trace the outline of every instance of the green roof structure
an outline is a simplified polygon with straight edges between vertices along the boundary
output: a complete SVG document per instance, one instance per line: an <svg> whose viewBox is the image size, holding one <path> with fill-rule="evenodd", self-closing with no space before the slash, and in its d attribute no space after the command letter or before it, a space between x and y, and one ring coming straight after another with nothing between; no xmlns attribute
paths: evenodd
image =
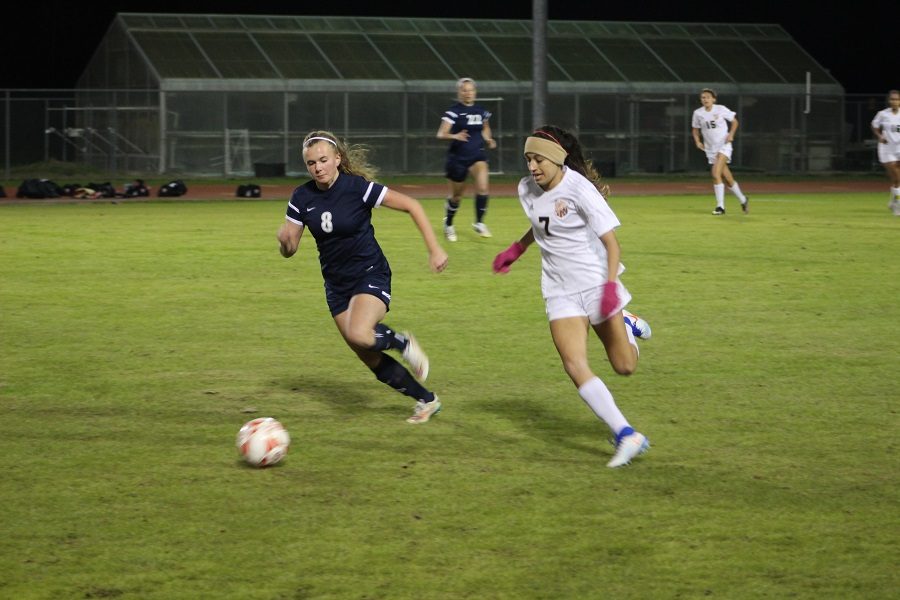
<svg viewBox="0 0 900 600"><path fill-rule="evenodd" d="M532 22L521 20L479 20L404 18L144 14L123 13L116 17L108 36L85 71L79 85L95 87L128 87L137 82L166 90L203 89L303 90L328 85L332 91L365 87L414 91L445 89L446 82L465 75L498 92L530 89L532 74ZM652 90L693 92L699 84L717 84L724 92L765 87L773 92L804 88L808 71L815 86L841 92L841 86L779 26L772 24L728 24L549 21L547 28L549 85L554 92L572 89L614 92Z"/></svg>
<svg viewBox="0 0 900 600"><path fill-rule="evenodd" d="M305 132L327 128L351 142L371 145L375 162L385 173L442 174L446 144L434 138L444 112L455 101L456 79L472 77L478 84L478 102L494 114L489 122L500 147L490 153L491 172L521 173L521 141L532 128L533 22L514 20L124 13L117 15L78 82L78 106L66 109L48 131L79 131L80 139L58 141L83 146L85 159L108 166L153 168L161 172L232 175L257 173L259 165L274 165L290 174L304 174L297 149ZM607 174L706 171L706 160L690 141L690 119L700 88L714 87L721 103L736 111L741 123L732 167L777 172L827 170L842 150L844 88L778 24L733 24L552 21L547 23L547 121L575 131L588 152Z"/></svg>

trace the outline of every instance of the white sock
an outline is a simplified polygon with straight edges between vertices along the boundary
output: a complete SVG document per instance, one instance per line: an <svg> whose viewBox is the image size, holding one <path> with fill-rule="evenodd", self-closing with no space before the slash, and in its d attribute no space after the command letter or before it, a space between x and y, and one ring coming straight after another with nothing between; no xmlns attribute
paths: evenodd
<svg viewBox="0 0 900 600"><path fill-rule="evenodd" d="M730 189L733 194L737 197L742 204L746 203L746 198L744 194L743 194L737 181L735 181L733 186Z"/></svg>
<svg viewBox="0 0 900 600"><path fill-rule="evenodd" d="M578 388L579 394L595 415L606 423L610 428L612 432L616 434L629 424L618 408L609 390L599 378L595 377Z"/></svg>
<svg viewBox="0 0 900 600"><path fill-rule="evenodd" d="M725 186L723 182L719 184L715 184L713 185L717 207L724 209L724 190Z"/></svg>
<svg viewBox="0 0 900 600"><path fill-rule="evenodd" d="M900 187L892 187L891 190L891 196L892 202L900 201Z"/></svg>

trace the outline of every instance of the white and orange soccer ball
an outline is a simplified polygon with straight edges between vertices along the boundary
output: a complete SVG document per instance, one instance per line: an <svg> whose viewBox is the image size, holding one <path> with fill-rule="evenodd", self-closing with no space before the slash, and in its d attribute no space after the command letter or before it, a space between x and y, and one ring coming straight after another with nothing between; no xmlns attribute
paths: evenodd
<svg viewBox="0 0 900 600"><path fill-rule="evenodd" d="M290 445L290 436L281 423L275 419L270 417L252 419L244 424L240 429L237 435L236 445L241 456L249 465L256 467L265 467L273 465L281 461L286 454Z"/></svg>

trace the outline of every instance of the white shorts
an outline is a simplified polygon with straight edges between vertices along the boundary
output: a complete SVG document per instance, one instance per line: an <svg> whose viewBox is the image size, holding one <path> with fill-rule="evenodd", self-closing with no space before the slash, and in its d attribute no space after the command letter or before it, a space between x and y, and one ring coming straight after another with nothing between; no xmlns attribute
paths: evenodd
<svg viewBox="0 0 900 600"><path fill-rule="evenodd" d="M732 143L730 142L713 149L707 149L706 153L709 165L714 165L717 161L717 156L722 153L726 158L726 163L730 163L732 155L733 149Z"/></svg>
<svg viewBox="0 0 900 600"><path fill-rule="evenodd" d="M877 151L879 160L882 164L900 161L900 144L896 143L891 143L883 144L879 142L877 145Z"/></svg>
<svg viewBox="0 0 900 600"><path fill-rule="evenodd" d="M600 297L601 285L597 287L573 294L545 298L545 308L549 321L574 317L587 317L592 326L602 322L600 311ZM614 312L621 311L633 298L627 289L619 280L618 285L618 294L620 301L620 305Z"/></svg>

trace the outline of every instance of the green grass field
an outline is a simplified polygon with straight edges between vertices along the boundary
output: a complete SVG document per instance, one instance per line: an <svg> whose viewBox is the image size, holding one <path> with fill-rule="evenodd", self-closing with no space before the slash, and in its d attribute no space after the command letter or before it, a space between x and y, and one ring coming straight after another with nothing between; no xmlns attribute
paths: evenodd
<svg viewBox="0 0 900 600"><path fill-rule="evenodd" d="M375 228L394 270L393 301L386 323L415 332L432 359L430 386L441 395L445 411L425 427L405 424L413 404L376 380L343 344L326 310L314 244L308 237L293 260L280 258L274 236L284 213L283 201L1 206L0 211L0 402L5 424L0 455L0 598L303 599L887 598L900 590L898 427L900 332L900 219L892 217L881 194L753 196L752 215L741 215L731 197L727 217L712 218L710 197L613 198L634 309L654 327L633 378L613 375L598 339L591 340L592 363L632 422L650 437L653 449L626 469L610 470L606 429L581 401L562 369L550 338L539 292L539 252L529 251L505 278L490 274L491 259L528 226L515 199L494 199L488 216L495 238L478 239L465 228L472 206L466 202L446 273L428 272L424 247L406 214L376 211ZM241 423L258 416L276 416L295 441L285 462L258 471L239 463L233 441ZM433 223L440 224L442 201L424 201Z"/></svg>

